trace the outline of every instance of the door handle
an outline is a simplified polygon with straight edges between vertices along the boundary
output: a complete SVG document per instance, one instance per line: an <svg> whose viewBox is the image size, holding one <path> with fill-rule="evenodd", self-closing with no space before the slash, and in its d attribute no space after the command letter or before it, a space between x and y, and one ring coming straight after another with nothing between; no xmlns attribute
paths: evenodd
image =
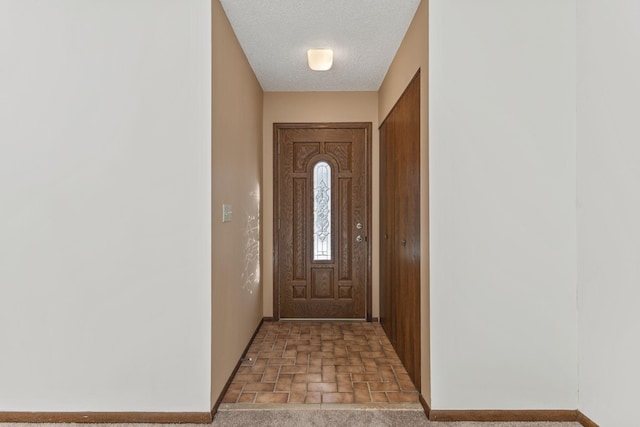
<svg viewBox="0 0 640 427"><path fill-rule="evenodd" d="M406 240L401 240L401 244L402 246L406 246L406 242L407 244Z"/></svg>
<svg viewBox="0 0 640 427"><path fill-rule="evenodd" d="M359 234L356 238L356 242L362 242L364 240L362 236L360 235Z"/></svg>

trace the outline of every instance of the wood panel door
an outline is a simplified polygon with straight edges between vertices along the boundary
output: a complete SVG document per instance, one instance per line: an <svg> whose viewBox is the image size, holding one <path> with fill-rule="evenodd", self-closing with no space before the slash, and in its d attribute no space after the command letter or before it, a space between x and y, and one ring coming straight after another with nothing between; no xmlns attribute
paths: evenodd
<svg viewBox="0 0 640 427"><path fill-rule="evenodd" d="M336 124L274 124L274 131L274 222L275 269L274 274L274 314L276 318L371 319L370 266L370 161L371 123L340 123Z"/></svg>
<svg viewBox="0 0 640 427"><path fill-rule="evenodd" d="M395 259L394 234L393 232L396 228L395 207L398 201L395 187L397 170L396 152L390 145L394 140L394 120L386 120L380 129L380 209L380 321L392 345L396 348L396 308L395 304L397 289L392 283L398 265Z"/></svg>
<svg viewBox="0 0 640 427"><path fill-rule="evenodd" d="M380 131L380 167L381 171L380 194L380 299L381 323L415 385L420 388L420 190L420 76L418 72L381 126Z"/></svg>

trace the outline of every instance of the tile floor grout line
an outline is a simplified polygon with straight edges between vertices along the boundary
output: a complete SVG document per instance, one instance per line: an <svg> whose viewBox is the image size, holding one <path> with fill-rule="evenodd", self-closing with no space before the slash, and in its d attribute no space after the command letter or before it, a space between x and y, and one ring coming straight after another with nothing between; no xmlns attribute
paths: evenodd
<svg viewBox="0 0 640 427"><path fill-rule="evenodd" d="M289 338L291 335L291 326L287 331L285 336L287 338L283 338L279 335L279 339L284 340L282 355L283 359L287 358L286 354L289 342ZM292 392L291 388L293 381L294 374L287 374L291 376L289 383L287 394L287 402L289 403L291 396L291 392ZM282 381L280 375L282 374L281 369L283 365L281 365L279 371L278 375L278 379L276 383L276 389L278 388L278 384ZM294 366L295 364L295 356L294 358ZM296 352L297 355L297 349Z"/></svg>
<svg viewBox="0 0 640 427"><path fill-rule="evenodd" d="M306 357L307 359L306 368L306 372L308 376L309 372L311 365L311 359L310 352L306 352L308 353ZM308 378L307 376L307 380L305 383L305 393L304 402L307 403L307 398L309 394L308 385ZM309 345L311 345L311 331L309 331ZM297 351L297 346L296 349Z"/></svg>

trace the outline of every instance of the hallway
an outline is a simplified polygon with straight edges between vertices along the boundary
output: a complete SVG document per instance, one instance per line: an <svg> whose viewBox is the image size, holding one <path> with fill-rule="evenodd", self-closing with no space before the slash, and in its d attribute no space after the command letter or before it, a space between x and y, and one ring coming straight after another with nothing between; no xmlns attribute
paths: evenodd
<svg viewBox="0 0 640 427"><path fill-rule="evenodd" d="M384 408L400 407L421 409L418 392L406 372L380 324L354 321L279 321L275 322L264 322L250 346L245 360L235 376L223 400L221 409L256 408L264 404L273 407L294 404L321 406L328 404L353 404Z"/></svg>

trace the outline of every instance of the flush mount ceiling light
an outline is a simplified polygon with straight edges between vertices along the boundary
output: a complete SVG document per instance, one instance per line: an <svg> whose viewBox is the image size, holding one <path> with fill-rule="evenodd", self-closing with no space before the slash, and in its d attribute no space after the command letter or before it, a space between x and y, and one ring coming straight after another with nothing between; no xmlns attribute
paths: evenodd
<svg viewBox="0 0 640 427"><path fill-rule="evenodd" d="M329 70L332 66L333 60L333 49L322 48L324 49L309 49L307 53L308 64L311 69L315 71L325 71Z"/></svg>

